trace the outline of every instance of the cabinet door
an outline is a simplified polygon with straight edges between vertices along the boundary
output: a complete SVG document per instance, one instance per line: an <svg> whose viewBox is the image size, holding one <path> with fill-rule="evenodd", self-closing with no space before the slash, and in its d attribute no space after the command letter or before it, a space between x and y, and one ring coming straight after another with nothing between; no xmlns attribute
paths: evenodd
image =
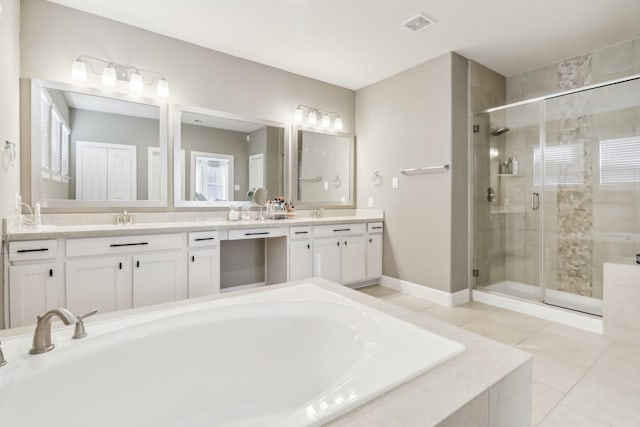
<svg viewBox="0 0 640 427"><path fill-rule="evenodd" d="M220 255L219 246L215 248L191 250L188 257L188 297L193 298L220 293Z"/></svg>
<svg viewBox="0 0 640 427"><path fill-rule="evenodd" d="M378 278L382 276L382 234L368 235L366 247L366 255L367 277L369 279Z"/></svg>
<svg viewBox="0 0 640 427"><path fill-rule="evenodd" d="M174 251L166 253L156 253L141 255L133 257L133 308L138 307L169 302L187 298L186 254L182 251Z"/></svg>
<svg viewBox="0 0 640 427"><path fill-rule="evenodd" d="M289 248L290 253L289 262L289 281L305 279L313 277L313 245L311 240L299 240L297 241L291 241Z"/></svg>
<svg viewBox="0 0 640 427"><path fill-rule="evenodd" d="M359 236L352 236L343 238L342 243L342 283L346 284L361 281L366 279L366 253L365 238L364 234Z"/></svg>
<svg viewBox="0 0 640 427"><path fill-rule="evenodd" d="M49 310L64 305L61 288L62 280L62 270L56 262L9 266L9 286L10 328L26 325L35 324L38 315L42 315Z"/></svg>
<svg viewBox="0 0 640 427"><path fill-rule="evenodd" d="M114 258L88 259L71 261L66 262L66 292L67 308L76 314L82 314L96 309L101 313L103 313L132 308L131 267L130 257L116 257Z"/></svg>
<svg viewBox="0 0 640 427"><path fill-rule="evenodd" d="M317 277L321 277L336 283L341 283L341 240L337 238L314 239L313 252L314 256L313 261L313 275Z"/></svg>

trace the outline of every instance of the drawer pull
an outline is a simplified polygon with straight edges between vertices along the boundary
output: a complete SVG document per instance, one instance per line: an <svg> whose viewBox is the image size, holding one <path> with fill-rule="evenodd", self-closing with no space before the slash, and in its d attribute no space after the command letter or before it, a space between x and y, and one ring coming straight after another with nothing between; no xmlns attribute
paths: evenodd
<svg viewBox="0 0 640 427"><path fill-rule="evenodd" d="M36 249L23 249L17 250L17 253L22 253L39 252L44 252L49 250L49 248L38 248Z"/></svg>
<svg viewBox="0 0 640 427"><path fill-rule="evenodd" d="M300 234L307 234L310 232L308 231L297 231L293 233L297 235Z"/></svg>
<svg viewBox="0 0 640 427"><path fill-rule="evenodd" d="M345 241L344 244L346 247L348 242L346 241Z"/></svg>
<svg viewBox="0 0 640 427"><path fill-rule="evenodd" d="M343 229L335 229L332 231L336 232L351 231L351 229L349 228L345 228Z"/></svg>
<svg viewBox="0 0 640 427"><path fill-rule="evenodd" d="M337 245L338 246L340 246L340 242L338 240Z"/></svg>
<svg viewBox="0 0 640 427"><path fill-rule="evenodd" d="M140 268L140 261L138 261L140 260L136 261L136 268Z"/></svg>
<svg viewBox="0 0 640 427"><path fill-rule="evenodd" d="M49 277L53 277L53 269L50 269L49 272Z"/></svg>
<svg viewBox="0 0 640 427"><path fill-rule="evenodd" d="M245 233L246 236L257 235L268 235L271 233L269 232L252 232L250 233Z"/></svg>
<svg viewBox="0 0 640 427"><path fill-rule="evenodd" d="M201 241L206 241L215 240L215 237L209 237L205 238L196 238L195 240L196 242Z"/></svg>
<svg viewBox="0 0 640 427"><path fill-rule="evenodd" d="M381 229L384 227L380 226L375 226L370 228L374 229Z"/></svg>
<svg viewBox="0 0 640 427"><path fill-rule="evenodd" d="M307 244L307 247L310 251L310 244Z"/></svg>
<svg viewBox="0 0 640 427"><path fill-rule="evenodd" d="M114 244L110 244L110 247L118 247L137 246L142 246L150 244L147 242L140 242L138 243L128 243Z"/></svg>
<svg viewBox="0 0 640 427"><path fill-rule="evenodd" d="M372 238L369 238L369 242L372 243Z"/></svg>
<svg viewBox="0 0 640 427"><path fill-rule="evenodd" d="M122 262L119 262L119 270L122 270L123 269L123 265Z"/></svg>
<svg viewBox="0 0 640 427"><path fill-rule="evenodd" d="M191 261L194 262L195 262L195 256L192 255L191 257Z"/></svg>

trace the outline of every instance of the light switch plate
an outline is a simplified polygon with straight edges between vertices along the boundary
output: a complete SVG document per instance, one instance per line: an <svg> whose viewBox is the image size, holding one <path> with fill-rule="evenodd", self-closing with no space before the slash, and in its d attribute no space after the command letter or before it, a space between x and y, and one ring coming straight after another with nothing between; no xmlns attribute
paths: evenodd
<svg viewBox="0 0 640 427"><path fill-rule="evenodd" d="M368 200L368 207L373 209L374 205L373 197L369 197Z"/></svg>
<svg viewBox="0 0 640 427"><path fill-rule="evenodd" d="M392 180L392 188L397 189L398 187L398 179L397 177L393 177Z"/></svg>
<svg viewBox="0 0 640 427"><path fill-rule="evenodd" d="M325 181L324 184L324 190L328 190L329 188L329 183Z"/></svg>

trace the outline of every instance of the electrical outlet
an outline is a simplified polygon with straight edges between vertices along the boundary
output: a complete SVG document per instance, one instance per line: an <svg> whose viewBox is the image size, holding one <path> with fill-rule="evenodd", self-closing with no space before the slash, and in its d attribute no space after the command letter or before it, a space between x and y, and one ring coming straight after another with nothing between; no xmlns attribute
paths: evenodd
<svg viewBox="0 0 640 427"><path fill-rule="evenodd" d="M324 184L324 190L328 190L329 188L329 183L325 181Z"/></svg>
<svg viewBox="0 0 640 427"><path fill-rule="evenodd" d="M238 184L234 185L234 191L239 191L240 189L240 185L236 185Z"/></svg>
<svg viewBox="0 0 640 427"><path fill-rule="evenodd" d="M374 202L373 197L369 197L368 200L368 206L369 208L373 208L374 206Z"/></svg>
<svg viewBox="0 0 640 427"><path fill-rule="evenodd" d="M397 189L398 187L398 179L397 177L393 177L392 180L392 188Z"/></svg>

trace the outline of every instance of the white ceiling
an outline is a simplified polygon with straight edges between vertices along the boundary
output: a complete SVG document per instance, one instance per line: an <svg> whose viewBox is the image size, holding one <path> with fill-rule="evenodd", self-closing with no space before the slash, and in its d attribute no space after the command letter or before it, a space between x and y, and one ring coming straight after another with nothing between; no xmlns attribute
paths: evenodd
<svg viewBox="0 0 640 427"><path fill-rule="evenodd" d="M112 114L116 114L134 117L138 117L159 120L159 107L156 106L110 98L85 94L81 93L64 91L62 93L69 107L79 109Z"/></svg>
<svg viewBox="0 0 640 427"><path fill-rule="evenodd" d="M54 2L233 55L348 88L358 89L450 51L454 51L483 64L507 76L521 73L566 58L624 41L640 37L640 0L325 0L134 0L49 0ZM436 20L437 24L419 33L410 33L401 24L421 12Z"/></svg>
<svg viewBox="0 0 640 427"><path fill-rule="evenodd" d="M183 111L181 117L181 122L197 126L207 127L232 131L249 134L266 126L265 125L256 123L224 118L216 116L186 111Z"/></svg>

